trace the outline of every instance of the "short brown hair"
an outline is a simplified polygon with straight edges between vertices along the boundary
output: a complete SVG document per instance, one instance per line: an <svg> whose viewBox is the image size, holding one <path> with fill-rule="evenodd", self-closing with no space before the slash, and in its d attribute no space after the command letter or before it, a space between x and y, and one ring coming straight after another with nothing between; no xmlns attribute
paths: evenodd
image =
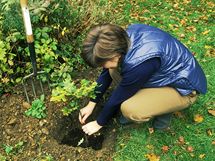
<svg viewBox="0 0 215 161"><path fill-rule="evenodd" d="M99 25L95 26L91 29L87 35L86 39L84 40L83 47L82 57L88 65L92 67L96 67L100 66L107 61L111 59L115 56L121 54L119 55L123 55L127 53L129 45L129 39L127 34L125 30L122 28L116 25L110 24L102 24L104 25Z"/></svg>

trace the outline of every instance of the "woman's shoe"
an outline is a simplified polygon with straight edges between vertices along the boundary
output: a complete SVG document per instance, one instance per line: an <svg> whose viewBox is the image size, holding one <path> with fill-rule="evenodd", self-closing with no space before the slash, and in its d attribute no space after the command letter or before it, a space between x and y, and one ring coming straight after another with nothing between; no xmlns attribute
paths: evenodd
<svg viewBox="0 0 215 161"><path fill-rule="evenodd" d="M154 129L164 130L169 128L172 115L172 113L170 113L161 115L155 117L152 123Z"/></svg>
<svg viewBox="0 0 215 161"><path fill-rule="evenodd" d="M126 125L131 123L131 121L126 118L121 114L119 119L119 123L123 125Z"/></svg>

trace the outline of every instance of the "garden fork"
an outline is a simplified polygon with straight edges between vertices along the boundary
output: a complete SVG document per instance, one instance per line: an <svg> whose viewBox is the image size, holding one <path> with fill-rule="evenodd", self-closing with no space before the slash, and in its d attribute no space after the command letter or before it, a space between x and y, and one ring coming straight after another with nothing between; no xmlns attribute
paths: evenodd
<svg viewBox="0 0 215 161"><path fill-rule="evenodd" d="M34 83L36 79L37 81L38 79L42 93L43 94L44 94L44 90L43 85L41 80L36 77L41 74L45 74L47 78L47 81L49 89L50 91L49 80L48 75L44 72L46 71L37 71L36 57L34 44L34 40L33 35L32 28L29 11L28 6L28 0L20 0L21 7L22 11L23 19L25 27L26 34L28 46L30 54L31 63L32 63L33 72L30 74L26 76L22 79L22 83L27 100L30 104L30 102L28 94L26 87L27 82L30 78L33 94L34 97L37 97L37 93L36 92Z"/></svg>

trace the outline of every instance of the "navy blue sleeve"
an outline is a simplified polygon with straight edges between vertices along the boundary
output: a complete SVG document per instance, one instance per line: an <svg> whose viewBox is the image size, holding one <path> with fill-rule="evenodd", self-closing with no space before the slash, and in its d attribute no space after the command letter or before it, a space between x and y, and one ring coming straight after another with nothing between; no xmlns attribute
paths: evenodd
<svg viewBox="0 0 215 161"><path fill-rule="evenodd" d="M122 80L115 90L113 92L107 103L106 103L104 107L97 118L97 123L102 126L104 126L113 116L120 108L121 103L123 102L134 95L137 91L141 89L143 86L150 78L160 67L160 59L158 58L152 58L142 63L130 71L131 72L126 73L122 76Z"/></svg>
<svg viewBox="0 0 215 161"><path fill-rule="evenodd" d="M96 103L98 103L101 99L103 95L107 89L110 85L112 81L112 79L109 73L109 70L104 68L97 80L98 81L96 81L98 85L97 86L95 89L96 98L94 99L92 99L90 100Z"/></svg>

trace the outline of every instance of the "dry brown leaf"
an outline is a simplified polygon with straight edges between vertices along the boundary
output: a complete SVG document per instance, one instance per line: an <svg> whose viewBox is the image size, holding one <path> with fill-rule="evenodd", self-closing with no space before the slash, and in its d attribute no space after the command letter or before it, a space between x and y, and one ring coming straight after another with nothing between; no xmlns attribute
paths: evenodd
<svg viewBox="0 0 215 161"><path fill-rule="evenodd" d="M197 113L194 117L194 121L197 123L201 123L204 119L202 115L198 114Z"/></svg>
<svg viewBox="0 0 215 161"><path fill-rule="evenodd" d="M212 140L212 145L215 145L215 139L213 142Z"/></svg>
<svg viewBox="0 0 215 161"><path fill-rule="evenodd" d="M183 118L183 116L182 112L178 111L173 113L175 114L174 115L179 118Z"/></svg>
<svg viewBox="0 0 215 161"><path fill-rule="evenodd" d="M182 26L186 25L186 20L183 19L179 22L183 25Z"/></svg>
<svg viewBox="0 0 215 161"><path fill-rule="evenodd" d="M184 4L188 4L192 1L190 0L183 0L183 1Z"/></svg>
<svg viewBox="0 0 215 161"><path fill-rule="evenodd" d="M205 55L211 57L215 57L215 49L207 49Z"/></svg>
<svg viewBox="0 0 215 161"><path fill-rule="evenodd" d="M150 134L153 134L154 132L154 128L148 128Z"/></svg>
<svg viewBox="0 0 215 161"><path fill-rule="evenodd" d="M179 38L180 37L181 38L185 38L185 34L180 34Z"/></svg>
<svg viewBox="0 0 215 161"><path fill-rule="evenodd" d="M209 136L212 136L212 131L213 130L209 129L208 128L207 133Z"/></svg>
<svg viewBox="0 0 215 161"><path fill-rule="evenodd" d="M213 2L207 2L207 5L211 7L212 9L215 5L215 3Z"/></svg>
<svg viewBox="0 0 215 161"><path fill-rule="evenodd" d="M169 148L168 146L164 146L163 145L162 150L164 153L168 152Z"/></svg>
<svg viewBox="0 0 215 161"><path fill-rule="evenodd" d="M194 42L196 41L196 37L194 36L189 38L191 39L190 40Z"/></svg>
<svg viewBox="0 0 215 161"><path fill-rule="evenodd" d="M189 146L185 149L189 152L193 152L194 151L192 146Z"/></svg>
<svg viewBox="0 0 215 161"><path fill-rule="evenodd" d="M17 119L15 118L11 118L7 124L10 125L16 124L17 123Z"/></svg>
<svg viewBox="0 0 215 161"><path fill-rule="evenodd" d="M205 154L200 154L199 157L201 159L203 159L205 156Z"/></svg>
<svg viewBox="0 0 215 161"><path fill-rule="evenodd" d="M176 155L178 154L177 151L174 151L173 154Z"/></svg>
<svg viewBox="0 0 215 161"><path fill-rule="evenodd" d="M160 156L157 156L153 153L149 154L146 154L145 157L150 161L159 161L160 160Z"/></svg>
<svg viewBox="0 0 215 161"><path fill-rule="evenodd" d="M26 109L28 109L32 106L27 102L23 102L22 106Z"/></svg>
<svg viewBox="0 0 215 161"><path fill-rule="evenodd" d="M208 114L209 113L214 116L215 116L215 110L208 110Z"/></svg>
<svg viewBox="0 0 215 161"><path fill-rule="evenodd" d="M188 30L194 32L196 31L196 27L194 26L189 26L185 28Z"/></svg>
<svg viewBox="0 0 215 161"><path fill-rule="evenodd" d="M176 9L178 9L178 3L177 3L172 6Z"/></svg>
<svg viewBox="0 0 215 161"><path fill-rule="evenodd" d="M180 136L178 139L178 140L181 145L185 144L185 141L183 136Z"/></svg>

